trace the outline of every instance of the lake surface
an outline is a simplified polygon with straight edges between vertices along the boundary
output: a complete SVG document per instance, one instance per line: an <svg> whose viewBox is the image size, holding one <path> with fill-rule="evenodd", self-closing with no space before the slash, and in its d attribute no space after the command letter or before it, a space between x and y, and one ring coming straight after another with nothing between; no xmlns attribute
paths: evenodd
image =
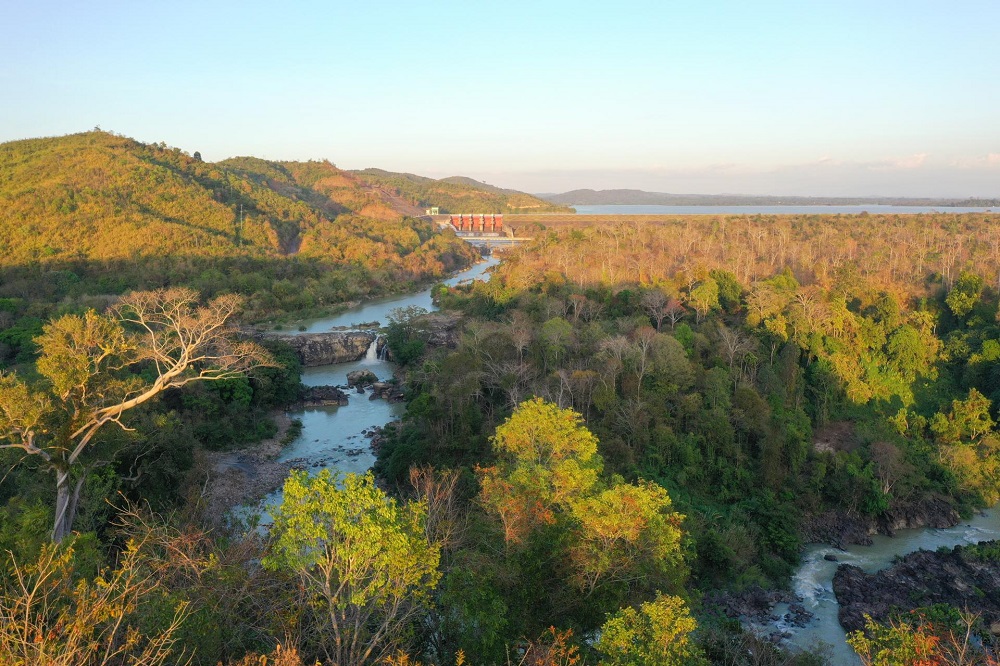
<svg viewBox="0 0 1000 666"><path fill-rule="evenodd" d="M822 214L859 214L863 212L874 214L911 214L941 212L945 213L996 212L1000 213L1000 209L977 207L939 207L876 205L814 205L810 206L782 205L768 206L686 205L574 205L577 214L598 215L731 215L738 214L751 215L762 214L766 215L787 214L807 215Z"/></svg>

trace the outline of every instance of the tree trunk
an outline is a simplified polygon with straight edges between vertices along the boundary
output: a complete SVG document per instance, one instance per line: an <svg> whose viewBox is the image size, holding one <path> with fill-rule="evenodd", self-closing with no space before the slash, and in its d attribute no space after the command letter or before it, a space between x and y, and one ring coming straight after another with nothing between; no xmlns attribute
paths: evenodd
<svg viewBox="0 0 1000 666"><path fill-rule="evenodd" d="M71 520L67 520L69 512L70 498L69 475L68 471L56 471L56 489L57 495L56 500L54 522L52 533L52 542L59 543L68 534L71 527Z"/></svg>
<svg viewBox="0 0 1000 666"><path fill-rule="evenodd" d="M58 543L71 533L73 524L77 510L80 494L86 477L84 473L72 488L70 476L68 471L56 471L56 489L57 493L53 528L52 533L52 542Z"/></svg>

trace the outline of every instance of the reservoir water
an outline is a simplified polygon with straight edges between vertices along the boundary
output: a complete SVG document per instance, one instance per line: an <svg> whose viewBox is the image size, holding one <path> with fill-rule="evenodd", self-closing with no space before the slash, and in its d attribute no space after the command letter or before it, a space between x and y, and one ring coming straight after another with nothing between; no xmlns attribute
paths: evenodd
<svg viewBox="0 0 1000 666"><path fill-rule="evenodd" d="M970 207L943 207L878 205L814 205L810 206L794 205L755 206L699 205L574 205L575 213L590 215L774 215L786 214L807 215L858 214L865 212L872 214L962 213L1000 212L998 208Z"/></svg>

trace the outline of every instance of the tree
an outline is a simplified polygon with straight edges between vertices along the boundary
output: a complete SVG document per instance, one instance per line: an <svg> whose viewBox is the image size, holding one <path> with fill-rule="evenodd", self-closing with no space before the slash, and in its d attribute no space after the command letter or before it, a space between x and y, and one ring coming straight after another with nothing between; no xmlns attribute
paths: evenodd
<svg viewBox="0 0 1000 666"><path fill-rule="evenodd" d="M36 561L29 563L18 562L11 554L11 575L0 578L0 664L43 664L47 666L74 666L80 664L103 666L130 664L137 666L158 666L165 663L173 653L179 663L185 663L177 653L179 628L190 613L186 603L180 602L173 609L172 617L161 631L145 633L136 626L136 613L141 603L162 592L160 580L148 570L141 553L145 543L129 539L116 568L104 570L92 580L82 578L74 566L73 546L46 544Z"/></svg>
<svg viewBox="0 0 1000 666"><path fill-rule="evenodd" d="M577 588L589 595L606 584L628 589L638 588L637 581L679 588L686 573L680 551L682 515L674 513L668 493L654 483L627 484L616 478L607 485L599 479L604 463L597 451L598 440L582 423L581 415L538 398L524 402L496 431L492 446L500 459L495 467L481 470L481 502L491 512L499 516L507 544L521 545L545 526L554 525L561 536L554 540L559 541L572 571L570 578Z"/></svg>
<svg viewBox="0 0 1000 666"><path fill-rule="evenodd" d="M961 320L974 308L978 301L984 287L984 280L978 275L967 272L962 272L955 284L948 294L945 300L949 308L956 317Z"/></svg>
<svg viewBox="0 0 1000 666"><path fill-rule="evenodd" d="M637 485L622 483L574 503L573 514L577 522L571 553L575 571L574 578L580 588L592 594L599 584L606 582L624 583L632 587L636 582L663 583L679 587L686 571L681 558L681 523L683 516L672 511L672 503L665 489L653 483L644 482Z"/></svg>
<svg viewBox="0 0 1000 666"><path fill-rule="evenodd" d="M881 492L885 495L889 495L898 481L915 471L913 466L906 462L904 454L898 447L889 442L883 440L879 440L872 443L869 447L869 456L874 465L874 472L881 486Z"/></svg>
<svg viewBox="0 0 1000 666"><path fill-rule="evenodd" d="M683 305L678 299L671 297L664 307L664 316L671 321L671 330L673 330L677 324L687 313Z"/></svg>
<svg viewBox="0 0 1000 666"><path fill-rule="evenodd" d="M274 364L267 352L253 342L235 340L229 323L242 301L235 295L220 296L200 308L196 291L178 288L128 294L106 316L90 311L83 315L66 315L47 324L36 341L42 351L36 365L43 380L33 387L13 373L0 373L0 448L16 449L41 461L41 468L54 474L56 489L52 541L59 542L71 532L83 486L91 470L111 463L124 447L101 435L110 422L128 430L122 419L126 413L169 390L196 381L220 380L240 375L255 367Z"/></svg>
<svg viewBox="0 0 1000 666"><path fill-rule="evenodd" d="M858 654L864 666L997 666L998 660L985 646L974 630L979 617L967 611L963 612L953 608L930 607L925 609L918 609L900 618L891 619L885 624L880 624L867 615L865 630L852 632L847 637L847 642ZM928 615L940 614L943 609L946 616L932 619Z"/></svg>
<svg viewBox="0 0 1000 666"><path fill-rule="evenodd" d="M597 452L597 440L581 423L581 417L571 410L560 408L539 398L522 403L505 423L498 427L492 440L494 451L502 458L497 466L481 470L482 500L487 508L498 514L503 524L505 539L508 543L520 543L539 526L555 523L555 511L566 509L572 501L591 490L604 464Z"/></svg>
<svg viewBox="0 0 1000 666"><path fill-rule="evenodd" d="M695 309L698 323L707 315L709 311L720 307L719 300L719 290L718 283L710 277L701 281L690 290L688 297L689 304Z"/></svg>
<svg viewBox="0 0 1000 666"><path fill-rule="evenodd" d="M642 299L642 305L647 314L656 324L656 330L660 331L663 319L667 316L666 306L670 300L666 293L662 290L654 287L647 291L643 292Z"/></svg>
<svg viewBox="0 0 1000 666"><path fill-rule="evenodd" d="M690 640L690 634L697 626L682 599L674 596L660 594L654 601L642 604L639 608L624 608L607 619L601 630L599 639L594 647L604 657L600 663L604 666L693 666L707 663L699 647Z"/></svg>
<svg viewBox="0 0 1000 666"><path fill-rule="evenodd" d="M992 429L996 425L990 414L991 401L973 387L965 400L953 400L951 412L947 414L940 412L936 413L931 421L930 428L940 442L945 443L956 443L960 441L975 441Z"/></svg>
<svg viewBox="0 0 1000 666"><path fill-rule="evenodd" d="M363 476L349 474L342 476L323 469L317 476L295 471L285 483L283 503L273 512L273 552L262 561L270 569L289 569L297 574L320 610L322 624L317 628L322 649L333 663L344 666L378 663L401 647L408 625L421 615L439 577L440 548L425 536L426 506L422 501L400 505L377 488L370 472Z"/></svg>

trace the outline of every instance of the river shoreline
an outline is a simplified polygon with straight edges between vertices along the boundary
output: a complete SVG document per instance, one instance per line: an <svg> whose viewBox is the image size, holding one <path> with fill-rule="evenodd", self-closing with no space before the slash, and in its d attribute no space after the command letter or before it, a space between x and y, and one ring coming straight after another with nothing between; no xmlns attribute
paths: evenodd
<svg viewBox="0 0 1000 666"><path fill-rule="evenodd" d="M248 327L259 333L266 332L276 332L294 334L315 321L338 317L371 303L402 298L408 295L428 291L439 283L451 283L456 277L472 270L481 264L490 262L486 256L449 276L430 278L409 285L405 288L365 299L345 301L326 307L289 313L285 316L249 322ZM348 326L336 327L330 330L354 330L368 327L371 322L359 322L359 326Z"/></svg>
<svg viewBox="0 0 1000 666"><path fill-rule="evenodd" d="M838 615L841 626L848 632L864 629L867 615L879 623L886 623L893 615L936 604L945 604L978 616L986 630L994 635L1000 634L1000 559L1000 541L987 541L978 546L967 545L935 551L921 550L908 554L890 567L874 573L867 573L859 567L847 564L838 567L833 580L833 588L840 606Z"/></svg>
<svg viewBox="0 0 1000 666"><path fill-rule="evenodd" d="M830 645L832 664L860 664L859 658L846 643L846 634L838 619L840 608L834 591L833 580L838 568L844 564L853 565L870 574L889 568L900 558L921 550L928 551L1000 539L1000 509L993 507L949 527L930 527L897 530L892 537L881 534L870 535L870 545L843 544L843 548L813 543L804 548L801 563L792 578L792 591L806 610L815 617L803 627L794 626L786 620L789 604L779 603L773 609L769 621L754 628L758 635L780 634L784 645L794 649L811 650L821 643Z"/></svg>
<svg viewBox="0 0 1000 666"><path fill-rule="evenodd" d="M324 468L333 468L345 472L364 473L374 462L378 436L384 426L397 420L401 414L402 391L395 373L395 366L384 354L376 330L364 332L366 350L353 350L350 356L353 360L339 363L307 365L299 379L306 388L303 400L273 414L280 428L275 437L234 451L201 453L191 483L198 485L203 512L210 523L221 525L233 510L280 502L280 490L291 469L300 469L314 472ZM435 312L430 290L441 281L433 281L418 292L392 295L357 304L330 318L314 320L298 334L306 338L325 332L337 337L356 327L358 322L385 322L390 312L397 307L417 306L429 311L425 325L430 336L429 345L454 343L457 315ZM496 259L485 259L446 279L444 283L450 285L480 276L497 263ZM370 377L363 387L351 386L352 372ZM302 422L301 432L293 437L287 436L293 419Z"/></svg>
<svg viewBox="0 0 1000 666"><path fill-rule="evenodd" d="M274 437L232 451L222 452L203 451L197 455L195 476L201 484L200 505L207 521L215 526L221 526L226 515L235 507L258 501L282 486L293 466L288 462L282 462L277 459L286 445L285 439L294 422L287 411L279 410L271 414L279 429Z"/></svg>
<svg viewBox="0 0 1000 666"><path fill-rule="evenodd" d="M869 546L873 543L873 537L880 536L892 537L903 530L932 528L937 529L946 529L962 523L962 517L951 503L944 498L931 496L915 502L901 503L893 506L885 512L876 516L863 516L834 511L807 517L803 520L802 533L807 545L829 545L842 550L852 545Z"/></svg>

